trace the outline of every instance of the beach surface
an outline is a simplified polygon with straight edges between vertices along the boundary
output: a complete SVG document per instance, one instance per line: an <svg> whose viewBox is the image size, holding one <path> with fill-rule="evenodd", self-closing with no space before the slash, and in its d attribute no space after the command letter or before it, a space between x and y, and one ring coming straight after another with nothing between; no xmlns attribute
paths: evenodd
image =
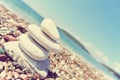
<svg viewBox="0 0 120 80"><path fill-rule="evenodd" d="M8 55L6 55L3 44L10 41L18 41L21 34L26 34L27 32L26 27L30 24L32 23L29 23L23 19L19 17L7 9L2 5L0 5L0 65L0 80L11 80L9 79L16 80L41 80L40 77L40 75L36 73L31 73L31 72L26 69L28 68L24 68L19 64L17 64L17 61L13 61ZM50 60L50 64L48 74L46 78L43 80L113 80L113 79L109 77L102 72L97 69L97 68L93 66L84 59L84 58L77 55L73 52L64 46L63 47L63 52L61 53L56 54L51 52L49 56Z"/></svg>

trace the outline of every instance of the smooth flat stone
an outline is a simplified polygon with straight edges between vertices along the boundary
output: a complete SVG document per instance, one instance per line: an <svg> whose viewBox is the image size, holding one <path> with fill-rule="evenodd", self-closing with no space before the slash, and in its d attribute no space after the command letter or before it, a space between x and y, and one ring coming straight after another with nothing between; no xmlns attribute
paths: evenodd
<svg viewBox="0 0 120 80"><path fill-rule="evenodd" d="M18 62L18 64L20 64L22 66L27 68L33 72L36 72L40 74L42 78L45 78L46 77L48 72L48 68L50 64L50 63L49 59L48 59L41 61L37 61L31 58L24 53L20 48L18 43L20 42L15 41L13 42L8 42L4 44L3 44L6 51L9 56L14 60ZM16 56L17 56L17 58L13 58Z"/></svg>
<svg viewBox="0 0 120 80"><path fill-rule="evenodd" d="M47 37L45 35L41 30L39 26L32 24L28 26L28 31L30 35L31 35L33 39L41 45L46 49L49 51L56 52L60 52L62 49L62 47L57 43L52 40L51 40Z"/></svg>
<svg viewBox="0 0 120 80"><path fill-rule="evenodd" d="M48 58L49 54L49 52L47 51L39 45L34 41L32 39L28 34L24 34L19 37L20 41L19 39L19 44L21 48L27 55L36 60L44 60Z"/></svg>
<svg viewBox="0 0 120 80"><path fill-rule="evenodd" d="M54 21L49 18L45 18L41 23L40 27L41 25L41 30L47 34L50 38L56 41L58 41L60 39L60 35L59 34L56 26L54 22Z"/></svg>

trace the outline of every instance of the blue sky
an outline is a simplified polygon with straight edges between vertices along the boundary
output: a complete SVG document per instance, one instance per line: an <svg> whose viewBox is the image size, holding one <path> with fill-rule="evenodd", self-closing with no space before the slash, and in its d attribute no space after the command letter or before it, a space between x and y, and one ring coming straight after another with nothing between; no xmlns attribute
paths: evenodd
<svg viewBox="0 0 120 80"><path fill-rule="evenodd" d="M44 17L49 17L53 19L57 25L73 34L75 37L81 40L81 38L84 44L85 42L86 47L90 49L92 51L90 52L95 52L95 55L99 57L100 56L102 57L98 59L102 59L104 57L103 61L105 60L107 64L111 66L115 69L120 71L120 57L119 59L120 53L120 1L118 0L34 0L34 2L31 0L24 0L24 1Z"/></svg>

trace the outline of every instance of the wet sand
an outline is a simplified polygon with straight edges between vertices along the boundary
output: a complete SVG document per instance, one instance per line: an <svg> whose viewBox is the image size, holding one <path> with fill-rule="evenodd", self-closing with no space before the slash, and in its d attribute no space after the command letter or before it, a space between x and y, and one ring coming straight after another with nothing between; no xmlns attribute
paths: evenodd
<svg viewBox="0 0 120 80"><path fill-rule="evenodd" d="M23 19L22 19L7 9L2 5L0 5L0 80L10 80L8 79L17 80L41 80L40 77L40 75L36 73L32 73L25 68L23 68L19 63L18 65L16 60L16 62L14 61L7 55L6 54L2 45L3 44L10 41L18 41L21 34L23 34L27 33L26 27L30 24L31 23L29 23ZM48 75L45 79L46 80L110 80L101 72L97 70L98 69L88 63L84 58L80 57L79 57L69 50L65 48L63 52L58 54L52 53L51 52L49 56L50 60L50 63Z"/></svg>

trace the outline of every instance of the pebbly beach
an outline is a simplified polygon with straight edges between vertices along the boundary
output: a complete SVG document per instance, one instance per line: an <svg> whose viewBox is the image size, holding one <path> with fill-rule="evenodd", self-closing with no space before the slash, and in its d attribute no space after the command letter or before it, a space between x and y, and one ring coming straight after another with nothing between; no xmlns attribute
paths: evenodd
<svg viewBox="0 0 120 80"><path fill-rule="evenodd" d="M80 57L73 52L69 50L65 47L63 45L63 51L56 54L55 52L51 52L49 56L50 64L50 65L48 68L48 72L47 76L43 79L41 79L41 75L36 72L32 72L28 69L20 64L18 64L18 62L13 59L8 55L7 56L6 51L4 48L3 44L7 43L8 42L15 41L19 41L19 36L23 34L27 34L29 32L25 29L32 23L29 23L12 12L4 7L3 5L0 5L0 80L113 80L111 79L98 70L97 69L97 68L88 63L84 58Z"/></svg>

